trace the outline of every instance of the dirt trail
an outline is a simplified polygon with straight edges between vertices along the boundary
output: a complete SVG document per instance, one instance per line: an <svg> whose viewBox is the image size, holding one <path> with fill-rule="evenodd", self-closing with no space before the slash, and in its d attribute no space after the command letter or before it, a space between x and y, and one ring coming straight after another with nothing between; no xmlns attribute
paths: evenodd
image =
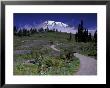
<svg viewBox="0 0 110 88"><path fill-rule="evenodd" d="M88 57L77 53L73 54L75 55L75 57L79 58L80 62L80 66L79 71L75 74L78 75L96 75L97 73L97 60L93 58Z"/></svg>
<svg viewBox="0 0 110 88"><path fill-rule="evenodd" d="M51 45L50 47L54 50L60 52L60 49L59 51L56 47L55 49L55 45Z"/></svg>

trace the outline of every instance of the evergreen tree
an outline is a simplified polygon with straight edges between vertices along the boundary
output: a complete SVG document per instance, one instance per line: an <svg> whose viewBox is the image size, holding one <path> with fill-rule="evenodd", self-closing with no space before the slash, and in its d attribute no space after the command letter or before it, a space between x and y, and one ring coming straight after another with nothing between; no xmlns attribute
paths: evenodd
<svg viewBox="0 0 110 88"><path fill-rule="evenodd" d="M69 35L69 40L72 40L72 36L71 31Z"/></svg>
<svg viewBox="0 0 110 88"><path fill-rule="evenodd" d="M44 30L45 29L41 28L37 31L42 32L44 32Z"/></svg>
<svg viewBox="0 0 110 88"><path fill-rule="evenodd" d="M53 32L55 32L55 28L54 27Z"/></svg>
<svg viewBox="0 0 110 88"><path fill-rule="evenodd" d="M84 31L83 26L83 20L81 20L81 24L78 25L78 42L82 42L84 40L83 37L84 36L83 33L83 29Z"/></svg>
<svg viewBox="0 0 110 88"><path fill-rule="evenodd" d="M21 28L18 33L18 36L22 37L23 36L23 32Z"/></svg>
<svg viewBox="0 0 110 88"><path fill-rule="evenodd" d="M83 34L83 42L87 42L87 40L86 29L85 30Z"/></svg>
<svg viewBox="0 0 110 88"><path fill-rule="evenodd" d="M91 40L92 42L91 34L92 33L89 33L88 38L89 43Z"/></svg>
<svg viewBox="0 0 110 88"><path fill-rule="evenodd" d="M57 32L58 32L57 28L56 31Z"/></svg>
<svg viewBox="0 0 110 88"><path fill-rule="evenodd" d="M14 35L17 35L17 28L18 27L14 26Z"/></svg>
<svg viewBox="0 0 110 88"><path fill-rule="evenodd" d="M30 34L33 34L33 29L31 28L30 30Z"/></svg>
<svg viewBox="0 0 110 88"><path fill-rule="evenodd" d="M78 42L78 33L76 31L75 37L75 41Z"/></svg>
<svg viewBox="0 0 110 88"><path fill-rule="evenodd" d="M79 23L78 28L78 35L77 33L78 37L77 35L78 39L78 42L80 42L81 38L80 40L81 36L80 27L81 27Z"/></svg>
<svg viewBox="0 0 110 88"><path fill-rule="evenodd" d="M94 36L94 40L96 44L97 41L97 31L95 31Z"/></svg>
<svg viewBox="0 0 110 88"><path fill-rule="evenodd" d="M47 29L46 27L45 32L49 32L49 29L47 25Z"/></svg>
<svg viewBox="0 0 110 88"><path fill-rule="evenodd" d="M49 30L48 25L47 27L47 33Z"/></svg>
<svg viewBox="0 0 110 88"><path fill-rule="evenodd" d="M24 28L22 32L23 32L23 36L27 36L27 29Z"/></svg>
<svg viewBox="0 0 110 88"><path fill-rule="evenodd" d="M27 36L30 36L30 31L28 30L27 32Z"/></svg>

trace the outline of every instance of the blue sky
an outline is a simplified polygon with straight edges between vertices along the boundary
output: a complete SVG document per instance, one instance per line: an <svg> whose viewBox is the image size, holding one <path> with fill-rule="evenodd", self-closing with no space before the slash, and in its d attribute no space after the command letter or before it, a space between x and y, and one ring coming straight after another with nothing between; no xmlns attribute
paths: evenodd
<svg viewBox="0 0 110 88"><path fill-rule="evenodd" d="M84 23L84 27L89 29L90 28L92 29L97 28L97 14L95 13L14 13L14 25L18 27L23 26L27 24L33 26L35 24L39 24L43 22L48 20L59 21L65 23L69 25L71 25L75 27L78 27L78 25L82 19Z"/></svg>

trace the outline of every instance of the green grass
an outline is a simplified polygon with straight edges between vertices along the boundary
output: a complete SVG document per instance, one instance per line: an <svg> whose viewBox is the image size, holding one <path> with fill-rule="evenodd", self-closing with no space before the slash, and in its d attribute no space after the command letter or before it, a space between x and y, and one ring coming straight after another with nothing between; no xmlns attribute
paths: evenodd
<svg viewBox="0 0 110 88"><path fill-rule="evenodd" d="M59 58L45 57L44 59L39 61L39 63L42 63L40 64L16 64L16 66L14 68L14 75L72 75L77 71L79 67L79 63L81 63L78 61L80 60L74 57L75 58L71 61L67 62L66 61Z"/></svg>
<svg viewBox="0 0 110 88"><path fill-rule="evenodd" d="M19 49L17 47L21 45L25 45L25 44L27 41L32 42L34 40L40 40L53 41L54 43L58 42L59 43L74 43L75 40L73 38L72 41L68 41L67 39L69 35L70 34L64 33L39 33L37 34L31 35L30 37L26 36L22 37L14 36L14 49ZM73 35L72 35L73 37L75 36ZM21 47L20 49L22 49ZM25 49L25 48L24 47L24 49Z"/></svg>
<svg viewBox="0 0 110 88"><path fill-rule="evenodd" d="M59 45L58 44L57 48L63 51L66 50L70 50L74 52L75 52L88 56L92 56L96 58L97 56L97 48L96 44L91 42L86 43L80 42L82 43L75 42L72 44L73 43L65 44L67 43Z"/></svg>
<svg viewBox="0 0 110 88"><path fill-rule="evenodd" d="M64 52L62 56L53 56L55 57L50 56L45 53L43 53L43 50L38 52L39 51L34 51L36 50L32 51L33 52L29 54L25 54L15 55L16 61L17 61L15 66L14 67L14 75L73 75L78 69L80 64L79 63L79 59L74 57L73 57L70 59L65 58L64 55L65 55ZM25 61L28 60L32 60L30 59L34 60L33 59L37 61L37 63L35 64L25 64L18 61L20 60L21 62L21 60Z"/></svg>

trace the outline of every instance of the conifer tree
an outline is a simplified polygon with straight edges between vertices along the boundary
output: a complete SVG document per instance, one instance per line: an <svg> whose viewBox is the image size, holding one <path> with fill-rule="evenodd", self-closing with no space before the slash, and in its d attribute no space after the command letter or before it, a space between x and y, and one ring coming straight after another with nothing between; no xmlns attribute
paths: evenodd
<svg viewBox="0 0 110 88"><path fill-rule="evenodd" d="M96 44L97 41L97 31L95 31L94 36L94 40Z"/></svg>
<svg viewBox="0 0 110 88"><path fill-rule="evenodd" d="M14 35L17 35L17 28L18 27L14 26Z"/></svg>
<svg viewBox="0 0 110 88"><path fill-rule="evenodd" d="M70 41L72 39L72 35L70 31L69 38Z"/></svg>
<svg viewBox="0 0 110 88"><path fill-rule="evenodd" d="M88 38L89 43L92 39L91 36L91 33L89 33Z"/></svg>
<svg viewBox="0 0 110 88"><path fill-rule="evenodd" d="M78 42L78 33L76 31L75 37L75 41Z"/></svg>

